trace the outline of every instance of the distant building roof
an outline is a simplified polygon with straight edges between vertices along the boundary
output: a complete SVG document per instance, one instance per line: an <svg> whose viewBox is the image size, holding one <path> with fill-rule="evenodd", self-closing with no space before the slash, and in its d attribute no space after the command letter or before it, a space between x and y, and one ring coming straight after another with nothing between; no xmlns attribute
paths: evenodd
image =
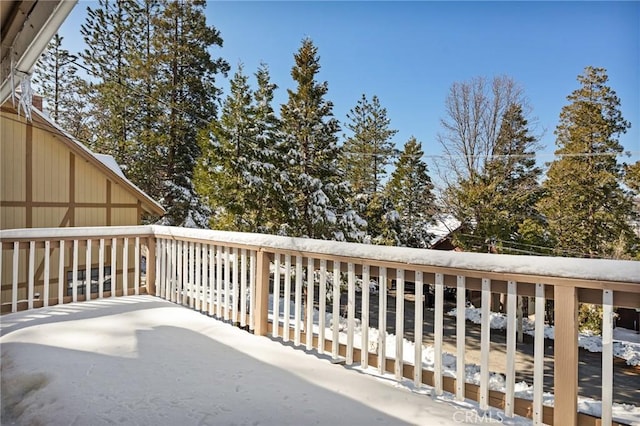
<svg viewBox="0 0 640 426"><path fill-rule="evenodd" d="M427 228L428 232L434 236L429 243L429 247L433 247L447 238L453 232L461 226L461 222L451 214L439 214L434 216L434 223Z"/></svg>

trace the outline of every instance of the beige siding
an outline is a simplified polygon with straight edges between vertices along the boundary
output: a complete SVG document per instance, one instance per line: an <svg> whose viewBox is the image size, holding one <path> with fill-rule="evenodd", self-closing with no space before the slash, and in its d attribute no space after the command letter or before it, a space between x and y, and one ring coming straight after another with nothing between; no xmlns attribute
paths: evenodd
<svg viewBox="0 0 640 426"><path fill-rule="evenodd" d="M75 201L78 203L106 203L106 178L104 174L95 167L83 159L76 157L75 164L76 170L75 174L76 178L75 187Z"/></svg>
<svg viewBox="0 0 640 426"><path fill-rule="evenodd" d="M132 194L128 192L120 185L112 184L112 203L119 203L136 204L137 200Z"/></svg>
<svg viewBox="0 0 640 426"><path fill-rule="evenodd" d="M25 150L26 126L19 122L5 118L6 113L2 113L2 122L0 128L0 157L2 160L2 166L0 169L0 199L4 201L25 201Z"/></svg>
<svg viewBox="0 0 640 426"><path fill-rule="evenodd" d="M75 208L75 225L80 227L85 226L95 226L98 224L106 224L106 208Z"/></svg>
<svg viewBox="0 0 640 426"><path fill-rule="evenodd" d="M137 224L137 208L119 208L112 210L112 226L120 226Z"/></svg>
<svg viewBox="0 0 640 426"><path fill-rule="evenodd" d="M0 207L0 229L9 229L26 228L26 209L23 207Z"/></svg>
<svg viewBox="0 0 640 426"><path fill-rule="evenodd" d="M33 170L33 201L58 202L68 202L69 198L69 152L67 148L50 133L34 129Z"/></svg>
<svg viewBox="0 0 640 426"><path fill-rule="evenodd" d="M63 223L63 220L68 211L68 207L33 207L33 215L32 219L34 228L45 227L51 227L68 226L68 223Z"/></svg>

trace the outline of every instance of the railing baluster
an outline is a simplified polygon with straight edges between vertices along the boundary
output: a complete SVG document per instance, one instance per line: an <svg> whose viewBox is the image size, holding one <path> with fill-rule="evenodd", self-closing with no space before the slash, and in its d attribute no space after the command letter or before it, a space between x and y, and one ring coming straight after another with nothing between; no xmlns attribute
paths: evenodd
<svg viewBox="0 0 640 426"><path fill-rule="evenodd" d="M72 301L77 303L78 283L78 248L79 240L73 240L73 244L72 267Z"/></svg>
<svg viewBox="0 0 640 426"><path fill-rule="evenodd" d="M185 279L184 266L185 265L184 261L185 250L183 241L178 241L177 244L176 263L177 261L176 270L176 304L183 304L184 280Z"/></svg>
<svg viewBox="0 0 640 426"><path fill-rule="evenodd" d="M512 418L514 414L514 399L515 377L515 360L516 340L517 298L517 283L514 281L508 281L507 292L507 353L505 393L505 415Z"/></svg>
<svg viewBox="0 0 640 426"><path fill-rule="evenodd" d="M369 300L370 292L369 286L370 282L370 266L367 264L363 265L362 284L362 299L361 314L362 320L361 359L360 361L361 365L364 369L368 368L369 340L369 312L370 304Z"/></svg>
<svg viewBox="0 0 640 426"><path fill-rule="evenodd" d="M290 313L291 291L291 259L290 255L286 254L285 257L284 294L284 304L283 308L284 310L283 314L284 318L283 331L283 339L285 342L289 341L290 333L289 334Z"/></svg>
<svg viewBox="0 0 640 426"><path fill-rule="evenodd" d="M280 254L276 253L274 256L274 272L273 295L273 330L272 334L274 338L279 336L280 311L279 313L280 295L280 290L281 286L280 279Z"/></svg>
<svg viewBox="0 0 640 426"><path fill-rule="evenodd" d="M65 241L60 239L59 250L59 254L58 277L58 304L64 304L64 295L65 289L64 291L65 277L64 271L65 265Z"/></svg>
<svg viewBox="0 0 640 426"><path fill-rule="evenodd" d="M249 330L255 330L256 301L256 288L257 266L257 253L254 249L250 251L249 278ZM267 309L267 316L268 314L268 306L264 306L266 307L261 307L260 312L263 309ZM265 256L265 257L268 262L268 257ZM268 300L268 294L267 297L267 302Z"/></svg>
<svg viewBox="0 0 640 426"><path fill-rule="evenodd" d="M404 328L404 277L405 273L404 269L397 269L396 278L396 309L395 326L396 330L395 371L396 380L400 381L403 377L403 363L404 365L403 354Z"/></svg>
<svg viewBox="0 0 640 426"><path fill-rule="evenodd" d="M240 326L245 328L246 324L247 308L246 310L247 302L247 254L246 249L241 249L240 260L240 295L239 299L240 317Z"/></svg>
<svg viewBox="0 0 640 426"><path fill-rule="evenodd" d="M34 301L34 296L35 292L34 285L35 263L35 241L29 241L28 278L27 302L28 310L33 309Z"/></svg>
<svg viewBox="0 0 640 426"><path fill-rule="evenodd" d="M160 283L158 291L159 291L158 295L162 298L165 298L167 275L167 240L165 239L159 239L160 267Z"/></svg>
<svg viewBox="0 0 640 426"><path fill-rule="evenodd" d="M306 291L307 295L306 302L307 307L305 331L306 335L306 348L309 350L313 349L313 318L314 296L315 289L314 282L315 262L313 258L308 258L307 265L307 287Z"/></svg>
<svg viewBox="0 0 640 426"><path fill-rule="evenodd" d="M457 276L456 310L456 399L459 401L464 401L465 395L465 343L466 333L465 329L466 313L466 289L465 282L466 280L464 276Z"/></svg>
<svg viewBox="0 0 640 426"><path fill-rule="evenodd" d="M489 375L490 332L490 315L491 293L491 280L483 278L482 283L481 310L481 352L480 387L480 398L479 405L481 410L487 410L489 406L489 395L488 391Z"/></svg>
<svg viewBox="0 0 640 426"><path fill-rule="evenodd" d="M209 245L205 243L202 243L202 257L201 276L202 274L201 283L201 312L208 312L208 308L207 306L209 297L208 296L210 291L209 284Z"/></svg>
<svg viewBox="0 0 640 426"><path fill-rule="evenodd" d="M139 296L140 278L141 273L140 268L140 237L135 237L134 244L135 244L134 249L134 294Z"/></svg>
<svg viewBox="0 0 640 426"><path fill-rule="evenodd" d="M196 244L190 241L189 246L188 274L188 306L193 309L195 306L195 282Z"/></svg>
<svg viewBox="0 0 640 426"><path fill-rule="evenodd" d="M117 239L113 237L112 241L111 252L111 292L110 296L115 297L117 293Z"/></svg>
<svg viewBox="0 0 640 426"><path fill-rule="evenodd" d="M544 334L545 298L545 285L537 282L535 293L535 322L534 345L534 353L533 406L533 421L535 425L543 425L543 400L544 378Z"/></svg>
<svg viewBox="0 0 640 426"><path fill-rule="evenodd" d="M216 247L216 291L216 315L218 318L222 318L222 248L219 244Z"/></svg>
<svg viewBox="0 0 640 426"><path fill-rule="evenodd" d="M386 319L387 311L387 274L386 267L379 267L379 275L378 279L379 297L378 328L378 370L380 374L384 374L386 370L386 331L387 323Z"/></svg>
<svg viewBox="0 0 640 426"><path fill-rule="evenodd" d="M85 269L85 297L87 301L91 300L92 278L92 246L91 248L92 240L87 238L86 242L86 246Z"/></svg>
<svg viewBox="0 0 640 426"><path fill-rule="evenodd" d="M105 281L104 272L105 248L105 239L99 239L98 256L98 298L103 298L104 290L104 279Z"/></svg>
<svg viewBox="0 0 640 426"><path fill-rule="evenodd" d="M156 242L156 247L157 247L155 259L155 295L158 297L160 294L161 273L162 251L162 245L161 247L162 239L157 237Z"/></svg>
<svg viewBox="0 0 640 426"><path fill-rule="evenodd" d="M195 276L195 288L193 296L194 301L193 306L196 311L201 311L201 285L202 281L201 278L202 272L201 268L202 254L202 243L195 243L195 271L194 269Z"/></svg>
<svg viewBox="0 0 640 426"><path fill-rule="evenodd" d="M603 292L603 300L602 305L603 311L602 334L602 393L601 397L602 401L602 426L612 425L613 385L613 291L605 289Z"/></svg>
<svg viewBox="0 0 640 426"><path fill-rule="evenodd" d="M122 257L123 261L123 268L122 266L123 274L123 296L128 296L128 252L129 238L124 236L123 243L123 253Z"/></svg>
<svg viewBox="0 0 640 426"><path fill-rule="evenodd" d="M419 388L422 383L422 347L423 325L423 312L424 308L423 295L423 271L415 271L415 282L414 321L414 345L415 349L414 356L414 385Z"/></svg>
<svg viewBox="0 0 640 426"><path fill-rule="evenodd" d="M11 312L17 312L18 291L19 271L19 242L15 241L13 245L13 253L12 276L12 303ZM63 274L59 275L62 276Z"/></svg>
<svg viewBox="0 0 640 426"><path fill-rule="evenodd" d="M302 303L302 295L303 273L303 260L301 256L296 256L295 290L294 299L295 299L294 308L294 343L296 346L300 345L301 317Z"/></svg>
<svg viewBox="0 0 640 426"><path fill-rule="evenodd" d="M347 342L346 361L346 365L351 365L353 361L354 334L355 322L355 265L352 263L348 263L348 282L347 305Z"/></svg>
<svg viewBox="0 0 640 426"><path fill-rule="evenodd" d="M238 249L234 247L233 251L232 270L232 299L233 303L232 308L232 320L234 324L238 324L238 307L239 299L238 276Z"/></svg>
<svg viewBox="0 0 640 426"><path fill-rule="evenodd" d="M435 273L435 295L434 306L435 310L434 315L434 383L435 393L439 396L443 394L442 367L443 337L444 295L444 275L440 273Z"/></svg>
<svg viewBox="0 0 640 426"><path fill-rule="evenodd" d="M341 267L340 262L333 260L333 275L332 280L333 288L332 311L332 359L338 359L339 353L339 329L340 325L339 321L340 317L340 273Z"/></svg>
<svg viewBox="0 0 640 426"><path fill-rule="evenodd" d="M319 292L319 306L318 335L318 351L320 354L324 354L325 343L326 311L326 292L327 270L327 261L321 258L320 263Z"/></svg>
<svg viewBox="0 0 640 426"><path fill-rule="evenodd" d="M207 272L208 303L208 315L213 317L215 306L215 292L214 288L215 280L215 245L208 244L207 253L208 251L207 261L208 265Z"/></svg>
<svg viewBox="0 0 640 426"><path fill-rule="evenodd" d="M224 288L224 319L229 321L230 317L229 313L230 303L230 293L231 277L230 254L230 247L224 247L224 278L223 282Z"/></svg>
<svg viewBox="0 0 640 426"><path fill-rule="evenodd" d="M44 254L44 271L43 304L44 308L49 306L50 288L50 242L48 239L45 243ZM2 269L1 264L2 260L1 245L0 246L0 278L2 275Z"/></svg>
<svg viewBox="0 0 640 426"><path fill-rule="evenodd" d="M178 242L175 240L171 240L171 278L170 276L171 283L169 286L169 292L171 293L171 297L169 297L169 301L176 303L178 300L178 259L180 255L178 252Z"/></svg>

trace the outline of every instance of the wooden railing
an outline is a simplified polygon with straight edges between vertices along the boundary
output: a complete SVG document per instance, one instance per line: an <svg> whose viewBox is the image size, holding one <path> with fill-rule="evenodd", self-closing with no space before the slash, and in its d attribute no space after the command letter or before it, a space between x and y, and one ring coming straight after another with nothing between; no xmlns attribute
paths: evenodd
<svg viewBox="0 0 640 426"><path fill-rule="evenodd" d="M33 229L0 231L1 244L2 313L117 295L148 293L252 330L256 335L269 335L330 356L349 365L355 363L395 375L395 380L412 379L416 386L430 385L437 396L448 390L459 400L477 400L482 411L495 406L510 417L516 414L534 419L534 424L612 424L613 370L613 307L640 307L640 262L462 253L364 245L274 236L154 226L129 227ZM594 303L603 307L602 419L578 413L578 306L580 302ZM467 338L466 305L470 292L478 293L482 314L480 333L480 384L465 383L446 373L442 361L449 335L445 330L445 293L455 296L455 377L465 377ZM522 297L528 297L535 310L533 401L515 397L517 341L522 321ZM499 296L503 296L507 321L504 371L505 391L489 390L491 348L489 314ZM554 300L555 337L553 379L555 407L543 406L544 377L544 316L546 300ZM423 365L423 344L433 342L433 366ZM425 321L425 308L433 290L433 319ZM412 353L404 353L405 337L413 341ZM431 337L423 333L426 322L434 329Z"/></svg>

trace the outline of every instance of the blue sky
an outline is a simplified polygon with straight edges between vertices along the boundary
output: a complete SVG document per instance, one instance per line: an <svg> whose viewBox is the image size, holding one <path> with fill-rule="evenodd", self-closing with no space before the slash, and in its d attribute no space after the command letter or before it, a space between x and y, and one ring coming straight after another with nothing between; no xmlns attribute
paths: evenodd
<svg viewBox="0 0 640 426"><path fill-rule="evenodd" d="M640 2L325 2L245 2L209 1L207 8L208 23L220 30L225 45L213 50L212 54L226 58L234 72L239 62L243 62L246 74L253 74L261 61L269 65L273 80L279 87L275 97L276 108L287 100L287 89L295 87L290 75L294 55L304 37L310 37L318 48L322 67L318 78L329 83L328 99L334 103L334 114L341 122L363 93L370 97L376 94L388 112L392 127L399 131L394 140L400 147L412 135L421 140L432 174L441 148L436 139L448 90L453 83L479 76L509 75L523 86L533 108L532 115L538 119L539 130L546 129L541 141L544 147L539 153L539 162L550 161L555 147L554 131L562 107L567 104L566 98L578 85L576 78L588 65L606 68L613 88L621 99L623 115L633 126L620 140L633 157L621 159L627 162L640 160ZM73 52L81 47L79 29L84 19L86 7L97 3L80 1L61 29L66 48Z"/></svg>

